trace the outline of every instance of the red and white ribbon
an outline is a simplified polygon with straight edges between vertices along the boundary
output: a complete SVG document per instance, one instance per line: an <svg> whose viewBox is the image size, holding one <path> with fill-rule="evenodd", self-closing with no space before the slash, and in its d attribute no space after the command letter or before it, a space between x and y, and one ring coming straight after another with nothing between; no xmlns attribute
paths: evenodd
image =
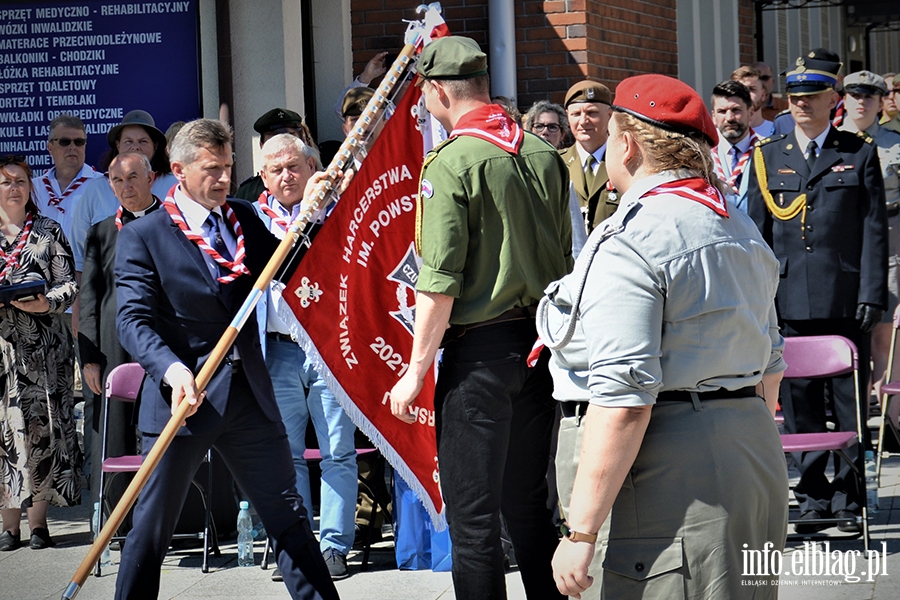
<svg viewBox="0 0 900 600"><path fill-rule="evenodd" d="M258 199L259 204L262 211L271 218L273 222L286 231L288 230L290 223L287 219L277 214L270 206L268 200L270 195L266 189L260 195Z"/></svg>
<svg viewBox="0 0 900 600"><path fill-rule="evenodd" d="M217 278L220 283L226 284L233 281L242 275L249 275L250 271L244 264L245 251L244 246L244 239L241 226L232 210L226 203L222 207L225 218L230 224L237 238L237 245L234 260L229 262L223 257L200 236L191 231L175 202L174 197L174 185L163 202L163 206L173 221L190 241L196 245L219 265L231 273Z"/></svg>
<svg viewBox="0 0 900 600"><path fill-rule="evenodd" d="M644 194L640 198L646 198L659 195L671 194L697 202L711 209L718 214L727 218L728 214L725 198L719 190L704 179L699 177L692 177L663 183Z"/></svg>
<svg viewBox="0 0 900 600"><path fill-rule="evenodd" d="M28 213L23 227L18 236L18 241L12 251L8 255L3 249L0 244L0 260L3 260L5 263L0 274L0 281L5 280L10 271L19 266L18 258L27 242L33 223L33 219L32 214Z"/></svg>
<svg viewBox="0 0 900 600"><path fill-rule="evenodd" d="M758 137L756 133L751 129L750 132L750 142L747 150L743 152L730 176L726 176L724 169L721 163L718 147L713 150L713 155L717 176L731 187L735 193L739 192L737 181L738 177L743 173L748 163Z"/></svg>
<svg viewBox="0 0 900 600"><path fill-rule="evenodd" d="M839 127L842 125L845 115L845 108L844 101L842 98L835 109L835 115L831 122L834 127Z"/></svg>
<svg viewBox="0 0 900 600"><path fill-rule="evenodd" d="M65 199L87 181L92 178L85 176L80 177L71 182L64 192L61 195L57 196L53 188L48 173L42 177L42 181L49 195L48 205L53 207L64 214L65 210L60 205Z"/></svg>

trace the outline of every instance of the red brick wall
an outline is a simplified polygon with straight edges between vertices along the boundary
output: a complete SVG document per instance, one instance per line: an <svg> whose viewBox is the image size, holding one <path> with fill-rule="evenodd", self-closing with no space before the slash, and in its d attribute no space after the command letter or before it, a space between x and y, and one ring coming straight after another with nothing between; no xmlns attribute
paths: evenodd
<svg viewBox="0 0 900 600"><path fill-rule="evenodd" d="M568 87L586 76L597 79L613 88L618 81L631 75L651 72L677 76L676 0L515 0L518 102L524 112L535 100L546 99L561 103ZM351 0L352 44L355 74L359 74L371 56L382 50L398 51L402 47L405 25L400 19L416 19L415 3L408 0ZM488 0L442 0L443 14L452 33L472 37L488 51ZM752 0L740 0L741 21L752 24L741 28L740 49L742 63L752 62L754 49Z"/></svg>
<svg viewBox="0 0 900 600"><path fill-rule="evenodd" d="M741 65L747 65L756 62L755 17L755 13L753 4L753 0L740 0L738 8L739 20L741 24L739 27L739 54Z"/></svg>

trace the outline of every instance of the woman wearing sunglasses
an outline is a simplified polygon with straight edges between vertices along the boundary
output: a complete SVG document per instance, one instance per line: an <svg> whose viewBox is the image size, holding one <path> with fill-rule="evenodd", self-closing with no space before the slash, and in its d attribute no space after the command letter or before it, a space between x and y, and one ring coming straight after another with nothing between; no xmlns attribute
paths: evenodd
<svg viewBox="0 0 900 600"><path fill-rule="evenodd" d="M22 508L26 509L31 534L29 547L39 550L54 545L47 527L47 505L70 506L79 503L81 494L81 454L77 442L74 414L72 337L61 316L75 300L77 289L70 247L58 222L40 215L32 198L31 171L23 156L0 158L0 286L45 280L46 291L0 305L0 515L2 519L0 551L10 551L22 546L20 526Z"/></svg>

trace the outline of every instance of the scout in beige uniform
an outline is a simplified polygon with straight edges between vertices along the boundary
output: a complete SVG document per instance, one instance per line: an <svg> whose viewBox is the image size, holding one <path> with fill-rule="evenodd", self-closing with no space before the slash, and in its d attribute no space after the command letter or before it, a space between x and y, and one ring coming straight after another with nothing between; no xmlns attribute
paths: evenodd
<svg viewBox="0 0 900 600"><path fill-rule="evenodd" d="M553 349L554 396L564 404L557 461L561 499L566 485L572 490L565 535L553 559L554 574L560 592L585 598L709 598L776 598L772 577L743 577L743 549L783 548L787 522L787 475L779 437L771 414L754 387L763 382L773 411L784 363L774 306L779 264L748 216L727 203L721 191L708 183L713 179L712 161L706 158L718 133L701 98L685 84L661 75L643 75L620 82L610 128L607 168L617 188L623 192L621 208L590 236L571 275L550 286L539 310L538 324L542 339ZM573 486L562 477L578 464ZM742 578L758 585L742 586Z"/></svg>
<svg viewBox="0 0 900 600"><path fill-rule="evenodd" d="M447 36L429 44L420 56L419 71L426 107L450 134L450 138L427 156L423 169L418 210L417 244L423 263L417 284L416 325L410 368L390 393L392 414L409 423L414 420L409 412L442 341L444 349L435 397L441 482L453 546L453 579L457 597L476 600L506 598L503 558L500 540L500 512L505 516L528 598L536 600L560 598L551 576L550 561L558 540L547 505L546 473L554 411L546 354L534 369L528 369L526 358L535 340L533 309L548 282L567 273L571 265L571 222L568 211L567 172L557 152L534 135L525 132L489 97L486 57L472 39Z"/></svg>

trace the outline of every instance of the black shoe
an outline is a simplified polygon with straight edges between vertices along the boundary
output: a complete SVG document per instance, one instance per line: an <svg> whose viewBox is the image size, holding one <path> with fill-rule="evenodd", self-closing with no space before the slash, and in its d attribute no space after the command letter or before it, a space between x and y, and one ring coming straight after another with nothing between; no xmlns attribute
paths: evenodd
<svg viewBox="0 0 900 600"><path fill-rule="evenodd" d="M0 536L0 551L6 552L7 551L12 551L17 549L22 546L20 538L21 534L13 534L9 531L4 531Z"/></svg>
<svg viewBox="0 0 900 600"><path fill-rule="evenodd" d="M276 566L276 567L273 572L271 577L272 581L279 582L283 582L283 577L282 572L281 572L279 567Z"/></svg>
<svg viewBox="0 0 900 600"><path fill-rule="evenodd" d="M323 557L332 580L340 580L348 577L349 575L346 556L342 554L333 548L329 548L323 552Z"/></svg>
<svg viewBox="0 0 900 600"><path fill-rule="evenodd" d="M32 530L32 534L29 545L31 549L39 550L55 546L55 543L50 536L49 531L45 528L36 528Z"/></svg>
<svg viewBox="0 0 900 600"><path fill-rule="evenodd" d="M845 533L854 533L858 534L862 532L861 519L859 515L849 510L841 510L836 513L835 517L840 520L837 526L838 530Z"/></svg>
<svg viewBox="0 0 900 600"><path fill-rule="evenodd" d="M804 523L801 521L824 519L828 518L828 516L816 510L807 510L801 514L800 519L801 522L794 523L794 530L796 534L805 535L817 533L832 526L827 523Z"/></svg>

